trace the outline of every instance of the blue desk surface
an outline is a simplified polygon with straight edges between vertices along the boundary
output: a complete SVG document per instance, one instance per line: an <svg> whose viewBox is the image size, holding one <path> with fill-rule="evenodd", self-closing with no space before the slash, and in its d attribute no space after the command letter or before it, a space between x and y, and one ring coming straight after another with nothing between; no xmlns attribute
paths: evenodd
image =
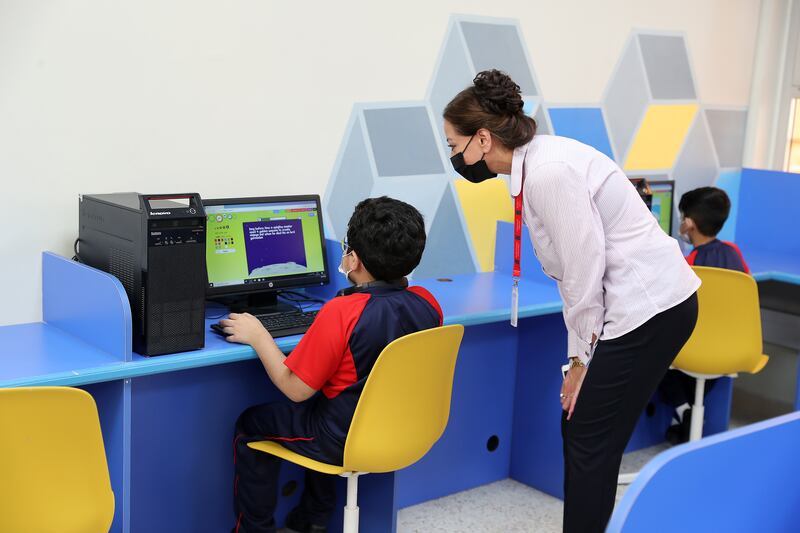
<svg viewBox="0 0 800 533"><path fill-rule="evenodd" d="M744 252L746 260L754 278L758 281L778 281L793 284L800 284L800 254L797 255L777 252L763 251L750 249Z"/></svg>
<svg viewBox="0 0 800 533"><path fill-rule="evenodd" d="M149 358L133 354L131 361L123 361L50 324L36 323L0 327L0 387L46 385L76 386L233 362L255 358L255 353L250 347L228 343L207 329L215 320L207 320L206 346L202 350ZM446 281L431 279L414 281L430 290L438 298L443 310L446 324L476 325L509 321L512 279L506 268L495 272L455 276ZM743 251L757 281L773 280L800 285L800 256L751 249ZM555 284L543 276L532 275L520 281L520 319L561 312L562 304ZM286 353L290 352L300 340L300 335L277 339L278 346ZM532 268L537 266L532 258L528 260Z"/></svg>
<svg viewBox="0 0 800 533"><path fill-rule="evenodd" d="M0 327L0 384L11 387L16 380L56 374L66 377L77 377L78 373L76 368L101 368L111 366L120 362L118 358L107 352L82 341L78 337L68 334L57 328L43 323L30 323L19 325Z"/></svg>
<svg viewBox="0 0 800 533"><path fill-rule="evenodd" d="M148 358L135 354L130 362L123 362L54 327L41 323L24 324L0 327L0 346L4 347L0 359L0 387L49 385L74 386L227 363L255 358L255 352L248 346L229 343L207 329L219 319L207 320L206 346L201 350ZM440 301L447 324L458 323L472 325L506 321L510 319L511 276L502 272L454 276L451 281L423 280L416 283L429 289ZM530 317L560 312L562 305L555 285L522 280L520 284L520 318ZM292 350L300 340L300 335L275 340L285 354Z"/></svg>

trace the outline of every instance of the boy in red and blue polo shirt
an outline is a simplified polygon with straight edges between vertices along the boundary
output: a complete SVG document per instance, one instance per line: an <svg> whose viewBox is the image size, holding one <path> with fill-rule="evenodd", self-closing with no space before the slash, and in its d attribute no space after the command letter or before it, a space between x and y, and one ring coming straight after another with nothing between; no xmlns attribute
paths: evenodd
<svg viewBox="0 0 800 533"><path fill-rule="evenodd" d="M681 224L679 230L682 239L695 247L686 259L690 265L714 267L735 270L750 274L749 269L739 249L734 243L720 240L717 237L729 215L731 204L727 194L721 189L714 187L701 187L685 193L679 201L679 210L681 214ZM691 411L690 403L694 397L695 379L677 370L669 370L661 383L660 390L665 400L675 408L673 423L667 431L667 439L673 443L687 442L689 438ZM715 384L716 380L706 380L706 395Z"/></svg>
<svg viewBox="0 0 800 533"><path fill-rule="evenodd" d="M323 306L311 327L288 357L284 356L258 320L247 314L233 314L222 322L229 341L252 344L273 383L294 403L274 403L254 406L244 411L237 421L234 440L235 458L234 489L237 533L274 532L276 527L273 515L277 500L280 459L247 447L249 441L272 440L297 453L325 463L342 465L345 441L356 406L368 376L379 354L391 341L408 334L442 325L442 312L435 298L423 287L409 287L405 278L420 262L426 241L423 218L415 208L401 201L383 197L365 200L358 204L348 224L346 243L339 270L355 285ZM335 477L307 469L301 502L287 517L287 527L298 532L323 532L335 507Z"/></svg>
<svg viewBox="0 0 800 533"><path fill-rule="evenodd" d="M681 224L679 230L681 238L695 247L686 258L690 265L722 268L735 270L749 274L749 269L738 246L734 243L716 239L729 215L731 203L725 191L715 187L701 187L683 194L678 206L681 214Z"/></svg>

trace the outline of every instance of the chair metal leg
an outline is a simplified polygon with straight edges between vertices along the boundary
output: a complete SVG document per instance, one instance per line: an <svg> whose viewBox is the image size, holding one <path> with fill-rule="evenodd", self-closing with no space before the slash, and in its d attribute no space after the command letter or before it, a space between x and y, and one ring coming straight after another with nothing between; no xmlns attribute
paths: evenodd
<svg viewBox="0 0 800 533"><path fill-rule="evenodd" d="M695 396L694 403L691 414L690 437L690 441L700 440L702 436L704 417L704 408L705 378L696 378Z"/></svg>
<svg viewBox="0 0 800 533"><path fill-rule="evenodd" d="M347 479L347 492L346 505L344 509L344 514L343 533L358 533L359 527L359 509L357 503L358 481L359 473L354 472L347 474L343 474Z"/></svg>

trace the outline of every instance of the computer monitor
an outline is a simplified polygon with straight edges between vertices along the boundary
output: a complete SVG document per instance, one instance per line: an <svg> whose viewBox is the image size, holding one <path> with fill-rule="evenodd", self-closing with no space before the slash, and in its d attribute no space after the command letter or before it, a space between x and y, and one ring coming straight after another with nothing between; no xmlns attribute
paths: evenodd
<svg viewBox="0 0 800 533"><path fill-rule="evenodd" d="M277 293L281 290L328 284L329 278L320 199L318 195L220 199L203 200L207 221L206 252L208 282L206 294L208 299L224 301L233 310L247 310L260 313L264 308L277 309Z"/></svg>
<svg viewBox="0 0 800 533"><path fill-rule="evenodd" d="M652 197L650 209L664 231L669 235L672 233L672 223L674 207L674 181L670 180L648 181Z"/></svg>

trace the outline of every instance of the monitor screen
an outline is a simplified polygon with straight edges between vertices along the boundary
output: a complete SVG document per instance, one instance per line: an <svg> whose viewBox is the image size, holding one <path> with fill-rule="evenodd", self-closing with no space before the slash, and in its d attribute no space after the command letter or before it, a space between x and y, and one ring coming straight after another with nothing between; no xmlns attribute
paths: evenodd
<svg viewBox="0 0 800 533"><path fill-rule="evenodd" d="M658 221L663 230L670 236L672 229L673 199L674 181L650 181L648 183L652 194L651 211Z"/></svg>
<svg viewBox="0 0 800 533"><path fill-rule="evenodd" d="M206 252L209 294L232 294L297 286L320 285L328 282L324 237L319 196L292 196L286 197L203 200L207 218Z"/></svg>

